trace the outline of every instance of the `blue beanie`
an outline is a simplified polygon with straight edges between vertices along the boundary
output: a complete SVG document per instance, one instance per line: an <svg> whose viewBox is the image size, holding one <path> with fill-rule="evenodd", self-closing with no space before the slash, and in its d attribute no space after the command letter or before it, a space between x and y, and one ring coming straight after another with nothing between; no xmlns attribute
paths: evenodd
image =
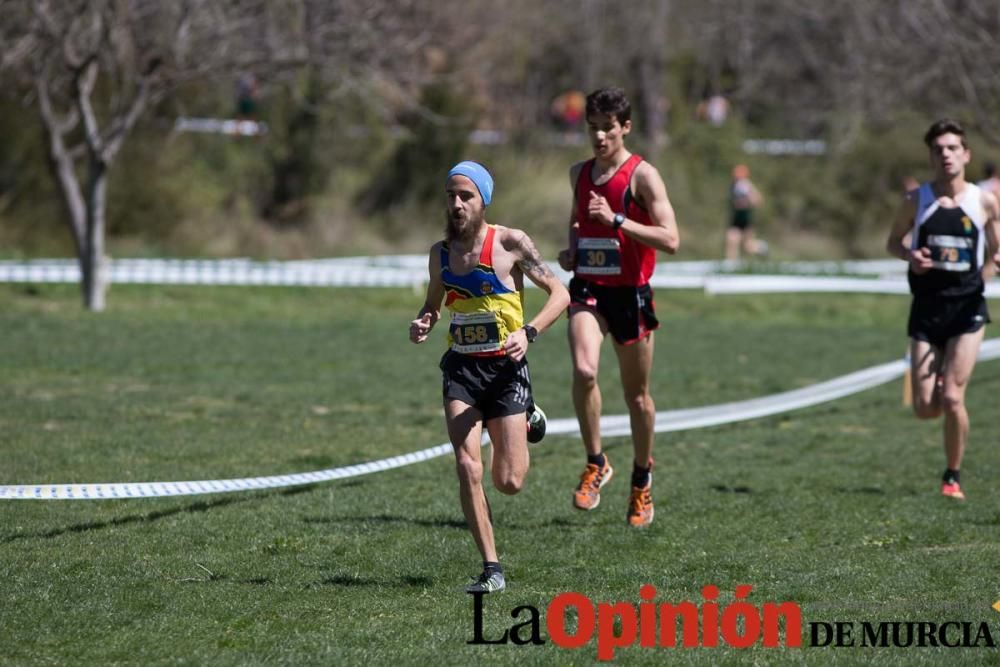
<svg viewBox="0 0 1000 667"><path fill-rule="evenodd" d="M462 161L454 166L448 173L448 179L456 175L461 175L470 179L475 184L481 195L485 207L491 203L494 186L493 180L487 169L482 165L473 161Z"/></svg>

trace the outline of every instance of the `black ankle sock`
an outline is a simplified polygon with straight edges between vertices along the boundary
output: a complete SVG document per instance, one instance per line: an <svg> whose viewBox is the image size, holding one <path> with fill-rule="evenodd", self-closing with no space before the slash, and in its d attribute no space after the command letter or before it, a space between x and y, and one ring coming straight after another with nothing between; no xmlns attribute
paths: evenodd
<svg viewBox="0 0 1000 667"><path fill-rule="evenodd" d="M606 462L606 458L603 452L595 455L588 455L587 457L588 463L596 465L600 468L604 466Z"/></svg>
<svg viewBox="0 0 1000 667"><path fill-rule="evenodd" d="M483 561L484 571L489 574L498 573L502 573L502 568L499 562L495 562Z"/></svg>
<svg viewBox="0 0 1000 667"><path fill-rule="evenodd" d="M960 470L947 469L946 470L941 480L946 483L960 483Z"/></svg>
<svg viewBox="0 0 1000 667"><path fill-rule="evenodd" d="M631 483L633 487L644 487L648 485L650 480L650 475L651 467L642 468L634 464Z"/></svg>

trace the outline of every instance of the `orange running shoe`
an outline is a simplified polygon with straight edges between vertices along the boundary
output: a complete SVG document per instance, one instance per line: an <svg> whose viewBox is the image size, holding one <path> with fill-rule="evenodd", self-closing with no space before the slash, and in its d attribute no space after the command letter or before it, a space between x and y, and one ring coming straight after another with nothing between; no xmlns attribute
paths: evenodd
<svg viewBox="0 0 1000 667"><path fill-rule="evenodd" d="M573 503L576 508L583 510L593 510L600 504L600 489L613 477L613 470L606 454L604 465L601 469L595 464L588 463L581 477L581 481L574 493Z"/></svg>
<svg viewBox="0 0 1000 667"><path fill-rule="evenodd" d="M628 524L632 527L638 528L647 526L652 523L654 515L654 506L651 497L652 476L645 487L632 487L627 516Z"/></svg>
<svg viewBox="0 0 1000 667"><path fill-rule="evenodd" d="M941 493L944 496L958 500L965 500L965 496L958 482L942 482Z"/></svg>

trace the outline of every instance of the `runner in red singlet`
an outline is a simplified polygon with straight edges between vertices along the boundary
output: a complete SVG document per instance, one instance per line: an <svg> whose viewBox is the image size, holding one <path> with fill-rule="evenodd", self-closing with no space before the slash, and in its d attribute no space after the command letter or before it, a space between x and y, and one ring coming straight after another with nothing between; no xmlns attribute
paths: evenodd
<svg viewBox="0 0 1000 667"><path fill-rule="evenodd" d="M621 88L600 89L587 97L586 112L588 134L595 157L573 166L569 174L574 192L568 248L560 252L559 263L566 270L575 271L570 284L569 339L574 366L573 398L588 461L574 496L574 507L590 511L600 503L600 488L612 478L613 470L602 448L599 424L602 400L597 381L601 347L605 334L611 333L631 422L634 456L627 522L638 528L652 522L651 476L655 407L649 392L649 375L652 368L654 331L658 327L649 280L654 270L657 249L674 255L680 243L674 212L657 168L625 149L624 138L631 131L630 104Z"/></svg>

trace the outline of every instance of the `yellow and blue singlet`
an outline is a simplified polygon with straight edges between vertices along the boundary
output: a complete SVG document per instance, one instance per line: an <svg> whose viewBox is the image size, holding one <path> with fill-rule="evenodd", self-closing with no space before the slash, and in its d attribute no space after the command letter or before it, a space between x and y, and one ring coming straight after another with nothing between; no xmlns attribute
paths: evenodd
<svg viewBox="0 0 1000 667"><path fill-rule="evenodd" d="M449 246L447 241L443 242L440 250L441 276L446 292L445 304L452 314L447 340L450 348L456 352L481 356L504 356L504 346L507 336L523 326L523 292L506 287L496 274L492 262L492 251L496 228L489 224L477 266L467 274L458 275L451 271L449 264Z"/></svg>

